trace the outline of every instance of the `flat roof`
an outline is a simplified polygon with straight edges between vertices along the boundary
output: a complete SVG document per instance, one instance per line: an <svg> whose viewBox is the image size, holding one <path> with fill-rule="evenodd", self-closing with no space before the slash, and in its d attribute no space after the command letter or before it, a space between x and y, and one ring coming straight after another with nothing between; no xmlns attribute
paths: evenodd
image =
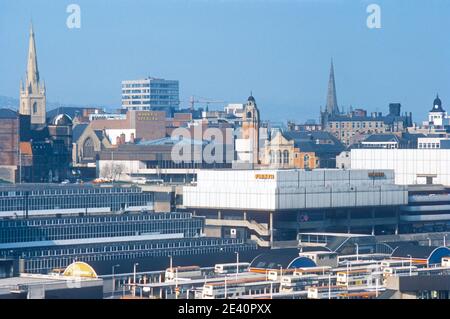
<svg viewBox="0 0 450 319"><path fill-rule="evenodd" d="M343 237L347 237L351 238L360 237L373 237L373 235L361 234L342 233L324 233L316 232L313 232L309 233L299 233L299 235L305 235L322 236L326 236Z"/></svg>
<svg viewBox="0 0 450 319"><path fill-rule="evenodd" d="M44 284L59 283L73 279L72 277L56 276L49 275L27 274L21 274L21 277L13 277L0 279L0 289L19 285L39 285ZM79 279L83 281L89 281L102 280L97 278L88 278L80 277ZM78 276L77 279L78 281Z"/></svg>

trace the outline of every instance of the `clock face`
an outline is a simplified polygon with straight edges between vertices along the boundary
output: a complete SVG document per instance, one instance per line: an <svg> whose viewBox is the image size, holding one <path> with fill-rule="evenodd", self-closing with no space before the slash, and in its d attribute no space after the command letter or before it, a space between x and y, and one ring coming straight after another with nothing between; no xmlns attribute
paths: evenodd
<svg viewBox="0 0 450 319"><path fill-rule="evenodd" d="M435 109L438 109L438 105L435 105Z"/></svg>

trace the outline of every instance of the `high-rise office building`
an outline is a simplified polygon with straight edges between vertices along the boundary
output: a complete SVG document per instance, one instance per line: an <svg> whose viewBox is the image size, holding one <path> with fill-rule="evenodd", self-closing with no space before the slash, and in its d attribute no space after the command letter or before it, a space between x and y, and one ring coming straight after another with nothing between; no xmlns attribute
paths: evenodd
<svg viewBox="0 0 450 319"><path fill-rule="evenodd" d="M149 77L149 78L138 80L134 80L122 81L122 109L141 110L163 110L170 115L170 111L178 109L179 105L179 81L154 78Z"/></svg>

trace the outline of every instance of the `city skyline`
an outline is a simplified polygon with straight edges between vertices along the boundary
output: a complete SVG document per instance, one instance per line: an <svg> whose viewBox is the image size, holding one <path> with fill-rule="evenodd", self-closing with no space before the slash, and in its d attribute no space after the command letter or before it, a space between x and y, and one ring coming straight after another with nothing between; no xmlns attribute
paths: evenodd
<svg viewBox="0 0 450 319"><path fill-rule="evenodd" d="M420 4L409 10L404 0L393 4L378 0L382 10L382 28L373 30L366 27L368 1L349 4L338 1L326 1L314 4L308 1L285 1L278 5L269 1L261 3L251 1L246 3L189 1L163 3L159 1L148 3L136 0L127 3L115 2L108 8L103 0L90 3L80 0L82 29L68 29L65 23L68 16L65 3L54 5L42 0L25 6L20 0L14 3L3 1L4 8L0 25L0 42L8 47L0 66L4 85L0 94L16 98L18 94L18 84L23 76L29 25L32 18L35 29L41 76L48 86L48 100L65 104L120 106L121 80L151 76L180 80L181 107L189 107L188 99L192 95L242 103L252 90L261 107L262 119L276 121L318 119L320 106L325 107L330 58L334 59L337 92L341 109L364 108L373 111L385 112L390 102L402 102L403 110L413 112L416 122L422 122L436 93L441 95L445 109L450 84L449 67L444 61L450 50L450 46L443 41L439 42L438 32L449 24L440 8L447 5L441 1L433 1L427 6ZM144 11L149 15L147 20L138 20L145 13L137 11ZM420 18L434 23L413 23ZM273 17L274 24L264 23L268 17ZM50 14L47 19L42 18L47 10ZM120 23L120 14L128 23ZM197 34L189 40L185 38L190 34ZM202 10L208 13L200 20ZM422 90L410 90L419 85ZM146 41L141 39L153 39L158 42ZM137 19L127 19L134 14ZM314 13L315 19L307 18ZM251 12L250 18L244 12ZM299 34L292 33L296 28Z"/></svg>

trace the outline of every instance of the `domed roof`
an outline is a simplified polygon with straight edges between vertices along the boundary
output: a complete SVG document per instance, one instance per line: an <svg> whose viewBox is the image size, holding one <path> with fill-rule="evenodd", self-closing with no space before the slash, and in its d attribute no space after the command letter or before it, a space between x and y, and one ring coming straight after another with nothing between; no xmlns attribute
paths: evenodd
<svg viewBox="0 0 450 319"><path fill-rule="evenodd" d="M72 119L69 115L65 114L60 114L56 116L55 116L53 120L52 119L52 124L58 126L63 126L72 125L73 120Z"/></svg>
<svg viewBox="0 0 450 319"><path fill-rule="evenodd" d="M255 103L256 102L254 97L251 95L250 95L248 99L248 102L252 102Z"/></svg>
<svg viewBox="0 0 450 319"><path fill-rule="evenodd" d="M443 108L442 107L442 102L438 94L433 103L433 107L431 111L429 112L445 112Z"/></svg>
<svg viewBox="0 0 450 319"><path fill-rule="evenodd" d="M95 271L89 264L82 262L74 262L66 268L62 276L71 277L93 278L98 278L96 271L95 273Z"/></svg>

